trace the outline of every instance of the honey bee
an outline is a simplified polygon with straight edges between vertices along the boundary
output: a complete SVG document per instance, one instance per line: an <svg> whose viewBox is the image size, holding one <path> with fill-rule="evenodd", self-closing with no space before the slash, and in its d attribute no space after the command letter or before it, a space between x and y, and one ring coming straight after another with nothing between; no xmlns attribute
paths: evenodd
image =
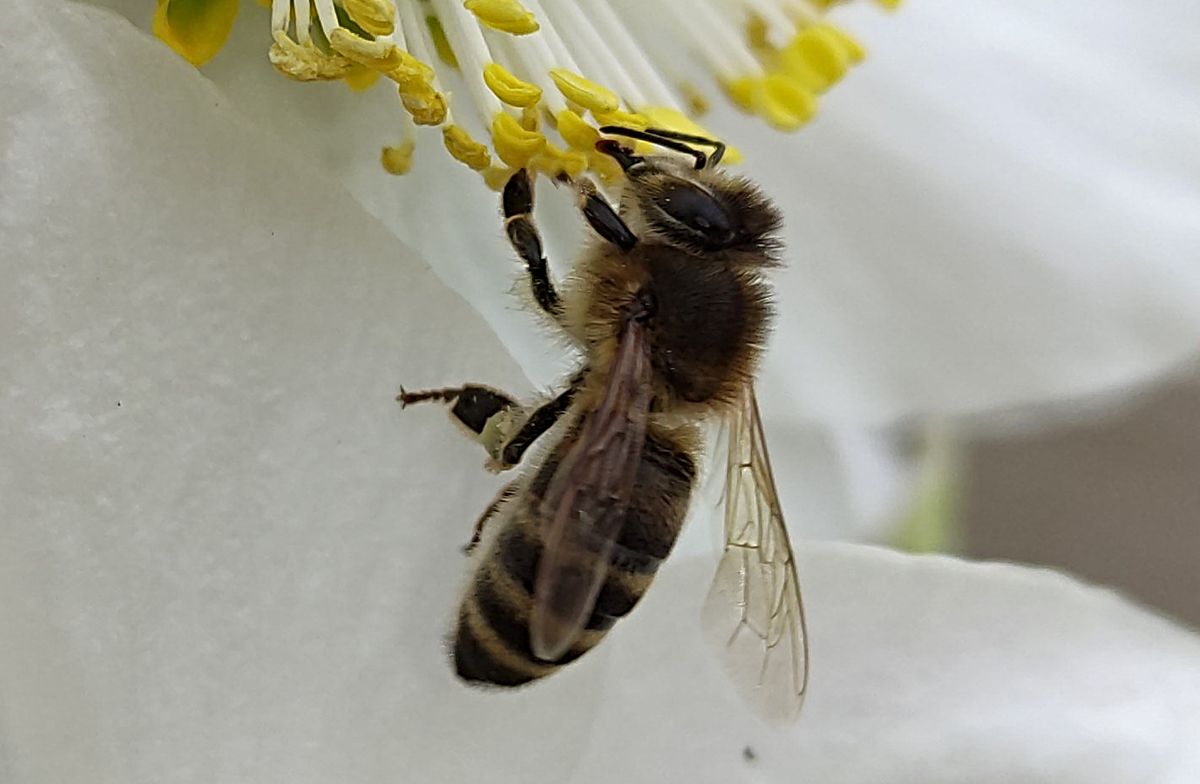
<svg viewBox="0 0 1200 784"><path fill-rule="evenodd" d="M538 405L523 405L507 394L480 384L399 394L402 405L431 400L449 404L451 417L486 448L493 470L514 468L537 438L553 429L557 439L499 494L477 522L468 550L475 551L474 568L453 631L452 662L465 681L513 688L548 675L592 649L640 600L677 539L696 485L704 423L722 421L729 441L724 496L724 552L704 608L702 624L721 650L735 682L764 717L783 720L794 718L807 687L808 661L804 616L794 561L770 466L752 383L774 313L765 273L780 264L780 213L752 182L718 168L726 147L719 141L663 130L604 126L597 150L614 158L625 174L618 210L586 178L573 181L581 211L595 233L561 291L552 282L532 215L533 185L525 170L515 171L504 188L502 202L507 237L526 267L533 301L578 347L583 361L559 393ZM652 145L672 152L638 153ZM611 136L643 143L637 149Z"/></svg>

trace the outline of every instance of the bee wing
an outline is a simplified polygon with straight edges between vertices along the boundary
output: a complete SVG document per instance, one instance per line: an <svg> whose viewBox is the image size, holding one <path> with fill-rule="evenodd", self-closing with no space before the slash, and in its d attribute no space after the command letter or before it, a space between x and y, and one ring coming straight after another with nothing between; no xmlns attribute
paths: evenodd
<svg viewBox="0 0 1200 784"><path fill-rule="evenodd" d="M627 512L644 443L650 402L650 364L646 328L640 321L627 319L599 405L583 414L580 432L551 479L538 511L543 523L543 550L536 573L530 627L532 651L541 659L554 662L563 656L588 622L608 570L611 551Z"/></svg>
<svg viewBox="0 0 1200 784"><path fill-rule="evenodd" d="M742 693L764 718L782 723L796 719L806 690L809 662L804 615L794 557L780 507L753 388L747 384L737 409L728 422L728 459L725 491L724 552L703 610L702 621L710 639L721 649L727 669Z"/></svg>

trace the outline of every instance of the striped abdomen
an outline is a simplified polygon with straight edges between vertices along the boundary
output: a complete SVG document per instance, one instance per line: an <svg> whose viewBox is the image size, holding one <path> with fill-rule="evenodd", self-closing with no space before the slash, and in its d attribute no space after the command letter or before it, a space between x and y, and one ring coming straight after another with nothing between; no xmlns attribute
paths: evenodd
<svg viewBox="0 0 1200 784"><path fill-rule="evenodd" d="M540 523L536 511L558 464L573 443L570 436L554 447L522 493L504 506L494 524L502 527L480 562L460 608L453 653L457 674L465 680L513 687L547 675L594 647L621 616L629 612L648 588L662 560L668 555L682 526L696 473L690 448L695 436L689 431L670 431L650 425L635 483L632 501L615 547L608 574L585 631L566 654L555 662L540 661L531 652L529 626L534 581L541 552Z"/></svg>

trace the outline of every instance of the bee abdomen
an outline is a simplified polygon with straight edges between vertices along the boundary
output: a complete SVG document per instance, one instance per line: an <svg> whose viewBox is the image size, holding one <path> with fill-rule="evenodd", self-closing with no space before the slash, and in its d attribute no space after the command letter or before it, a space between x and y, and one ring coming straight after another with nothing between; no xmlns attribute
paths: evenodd
<svg viewBox="0 0 1200 784"><path fill-rule="evenodd" d="M540 661L531 651L529 626L533 603L533 587L542 550L538 512L540 479L553 472L568 445L560 444L540 467L525 497L514 502L494 543L478 567L460 609L453 655L457 674L465 680L501 686L516 686L547 676L597 645L620 618L629 613L648 589L661 562L671 550L682 524L694 478L694 464L686 449L652 430L639 466L631 504L610 560L608 572L588 623L567 653L555 662Z"/></svg>

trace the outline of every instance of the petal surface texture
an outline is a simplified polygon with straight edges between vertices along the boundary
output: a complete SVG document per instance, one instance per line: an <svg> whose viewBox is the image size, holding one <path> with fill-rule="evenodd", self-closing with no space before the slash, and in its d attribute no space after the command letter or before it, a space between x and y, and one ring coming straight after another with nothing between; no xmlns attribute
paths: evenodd
<svg viewBox="0 0 1200 784"><path fill-rule="evenodd" d="M1062 784L1121 784L1132 781L1188 783L1200 776L1200 638L1138 608L1110 592L1081 584L1059 574L1005 564L977 564L939 556L910 556L857 544L801 544L800 559L812 659L809 695L797 725L773 730L747 714L695 622L713 562L699 557L673 562L614 651L612 675L588 755L579 765L575 782L650 784L657 781L834 782L841 784L1056 782Z"/></svg>
<svg viewBox="0 0 1200 784"><path fill-rule="evenodd" d="M461 781L477 778L482 758L500 781L525 780L530 766L563 781L584 740L606 655L603 651L538 692L497 695L466 689L454 678L445 646L466 561L460 550L497 483L480 469L484 452L463 438L436 406L398 410L397 384L440 386L478 377L501 386L524 387L524 376L476 312L336 184L317 175L288 180L291 161L187 64L107 11L21 1L16 8L23 37L3 49L0 217L3 222L2 395L4 524L0 528L0 750L4 782ZM49 50L56 55L36 70L23 67Z"/></svg>

